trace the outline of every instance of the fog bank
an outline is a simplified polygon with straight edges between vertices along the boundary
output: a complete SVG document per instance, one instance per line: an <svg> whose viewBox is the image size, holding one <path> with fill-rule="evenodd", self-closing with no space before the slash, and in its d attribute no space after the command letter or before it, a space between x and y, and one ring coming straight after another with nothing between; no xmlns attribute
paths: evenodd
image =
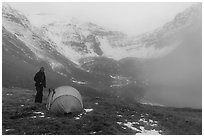
<svg viewBox="0 0 204 137"><path fill-rule="evenodd" d="M181 45L171 53L165 57L158 59L156 59L147 65L147 67L149 74L149 81L150 87L147 92L147 96L155 101L168 106L181 107L185 107L202 108L202 29L199 29L190 33L185 33L183 36L183 41Z"/></svg>

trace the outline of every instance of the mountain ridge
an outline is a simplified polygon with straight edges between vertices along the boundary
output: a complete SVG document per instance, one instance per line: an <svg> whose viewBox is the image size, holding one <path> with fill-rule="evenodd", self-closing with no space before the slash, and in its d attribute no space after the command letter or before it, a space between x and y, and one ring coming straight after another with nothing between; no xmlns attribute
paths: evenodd
<svg viewBox="0 0 204 137"><path fill-rule="evenodd" d="M85 57L98 57L103 56L111 58L118 60L126 57L149 58L155 57L164 56L176 48L181 42L173 35L180 36L177 32L181 29L187 27L192 24L193 20L197 19L199 20L201 16L201 8L199 4L191 6L184 11L176 15L172 21L168 22L161 27L157 29L152 32L143 34L136 36L129 36L121 32L109 30L90 22L80 23L75 23L74 21L66 22L56 22L50 23L39 28L32 26L28 19L23 15L16 10L7 4L3 4L3 25L7 30L12 32L18 37L22 39L23 38L19 37L27 34L20 34L24 32L11 27L16 23L20 25L29 29L34 36L30 36L31 38L36 37L40 39L37 41L45 41L50 47L55 49L61 54L72 61L78 63L79 59ZM31 47L29 44L33 41L23 41ZM37 45L44 45L41 43L37 43ZM117 54L113 55L113 50ZM28 31L25 28L24 31ZM129 53L129 55L126 54Z"/></svg>
<svg viewBox="0 0 204 137"><path fill-rule="evenodd" d="M183 44L185 40L182 35L189 35L191 38L191 32L195 32L200 29L201 9L202 5L198 4L191 7L180 13L171 21L165 24L159 28L151 32L135 36L130 36L121 32L109 30L90 22L86 23L74 22L56 22L45 25L40 28L33 26L27 18L19 12L7 5L3 5L2 22L2 47L3 55L2 59L3 65L3 86L10 86L14 85L19 87L24 86L31 88L33 83L32 75L37 72L40 66L45 66L47 75L49 73L48 80L51 87L55 87L61 84L73 84L87 86L97 89L116 91L116 93L120 87L123 93L128 88L134 87L136 84L136 88L148 88L148 80L147 73L152 72L152 70L148 70L147 63L150 60L162 59L165 57L172 56L176 51L178 55L187 49ZM30 83L29 86L23 85L21 79L25 79L26 83ZM15 62L20 62L21 65L17 67ZM167 64L172 61L167 60ZM15 69L18 68L19 74ZM177 51L180 47L182 50ZM189 49L186 54L190 53ZM7 69L9 67L14 69ZM177 62L180 64L183 62ZM134 92L132 89L130 92Z"/></svg>

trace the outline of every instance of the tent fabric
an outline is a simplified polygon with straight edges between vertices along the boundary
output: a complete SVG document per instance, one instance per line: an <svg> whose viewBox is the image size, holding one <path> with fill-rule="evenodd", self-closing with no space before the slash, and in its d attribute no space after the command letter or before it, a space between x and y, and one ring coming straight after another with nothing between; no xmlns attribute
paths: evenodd
<svg viewBox="0 0 204 137"><path fill-rule="evenodd" d="M60 96L59 98L54 101L51 107L50 111L53 112L58 113L62 113L67 112L65 113L72 112L77 112L79 108L80 110L82 107L80 101L76 98L72 96Z"/></svg>
<svg viewBox="0 0 204 137"><path fill-rule="evenodd" d="M47 109L51 111L51 112L58 113L65 113L81 111L83 107L83 104L82 99L80 94L75 88L68 86L61 86L50 92L50 93L47 100Z"/></svg>

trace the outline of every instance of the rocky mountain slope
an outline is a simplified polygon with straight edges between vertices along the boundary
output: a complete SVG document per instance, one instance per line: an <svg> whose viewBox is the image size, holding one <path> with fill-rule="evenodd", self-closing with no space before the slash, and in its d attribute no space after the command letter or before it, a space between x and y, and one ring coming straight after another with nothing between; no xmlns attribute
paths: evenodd
<svg viewBox="0 0 204 137"><path fill-rule="evenodd" d="M201 4L196 4L180 13L171 21L165 24L152 32L150 32L136 36L130 36L121 32L109 30L91 22L79 23L71 21L55 22L45 25L40 28L35 27L22 13L12 8L8 4L4 3L2 9L2 52L3 80L3 86L17 86L30 88L33 87L33 76L38 70L39 66L45 66L48 78L49 87L55 87L59 85L72 83L89 86L96 89L105 89L110 88L114 91L117 91L119 87L135 85L141 87L146 87L148 84L148 79L147 75L153 71L149 69L147 62L154 58L162 59L162 58L172 54L186 41L186 36L188 33L191 38L191 32L195 32L201 28ZM179 50L178 54L186 50ZM167 60L166 63L171 62Z"/></svg>

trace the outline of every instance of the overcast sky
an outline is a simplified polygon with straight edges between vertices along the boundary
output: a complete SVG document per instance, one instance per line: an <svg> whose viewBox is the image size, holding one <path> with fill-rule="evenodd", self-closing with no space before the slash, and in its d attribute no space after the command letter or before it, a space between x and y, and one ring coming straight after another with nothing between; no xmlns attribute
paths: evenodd
<svg viewBox="0 0 204 137"><path fill-rule="evenodd" d="M39 26L43 24L54 20L58 20L69 19L73 17L78 19L80 21L89 21L97 24L101 26L115 30L121 31L130 35L144 33L155 29L161 26L165 23L173 19L176 14L182 11L186 8L190 6L195 3L183 3L185 2L177 3L144 3L118 3L114 2L112 3L108 2L100 3L99 2L95 3L88 2L82 3L83 2L72 3L68 3L62 2L58 3L44 2L45 3L39 2L34 3L28 2L30 3L9 3L12 7L24 13L30 20L34 25Z"/></svg>

